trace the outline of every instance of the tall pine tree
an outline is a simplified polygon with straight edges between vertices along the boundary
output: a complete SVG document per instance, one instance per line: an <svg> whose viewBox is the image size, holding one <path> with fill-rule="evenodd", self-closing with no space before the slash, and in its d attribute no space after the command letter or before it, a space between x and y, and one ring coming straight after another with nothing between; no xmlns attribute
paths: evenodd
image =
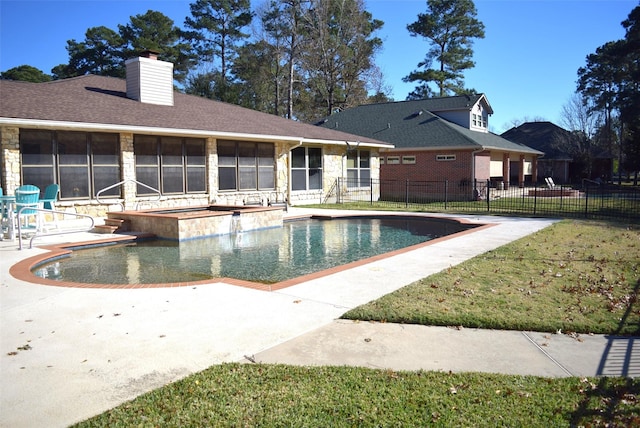
<svg viewBox="0 0 640 428"><path fill-rule="evenodd" d="M464 93L463 71L476 66L472 59L473 53L472 46L474 38L484 38L484 25L476 19L477 12L473 0L427 0L428 12L418 15L418 20L406 27L412 36L422 36L430 42L431 46L426 55L424 60L418 64L419 69L412 72L402 80L406 82L417 82L421 84L408 96L413 100L431 96L435 94L429 84L434 82L438 89L438 96Z"/></svg>

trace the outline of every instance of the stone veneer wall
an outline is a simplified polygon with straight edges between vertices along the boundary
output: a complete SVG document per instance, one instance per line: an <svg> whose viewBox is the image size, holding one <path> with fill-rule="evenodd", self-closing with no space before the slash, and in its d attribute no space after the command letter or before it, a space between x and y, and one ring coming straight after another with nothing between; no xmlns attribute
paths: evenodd
<svg viewBox="0 0 640 428"><path fill-rule="evenodd" d="M15 190L21 185L20 180L20 167L19 136L19 127L14 127L4 126L0 128L0 169L1 173L0 182L0 187L3 187L3 194L14 194Z"/></svg>

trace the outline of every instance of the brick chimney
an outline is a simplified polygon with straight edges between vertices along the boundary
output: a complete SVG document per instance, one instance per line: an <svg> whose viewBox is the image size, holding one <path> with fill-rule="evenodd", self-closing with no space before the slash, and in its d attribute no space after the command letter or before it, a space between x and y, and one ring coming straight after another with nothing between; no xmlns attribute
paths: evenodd
<svg viewBox="0 0 640 428"><path fill-rule="evenodd" d="M128 98L136 100L145 103L169 106L174 106L173 69L173 64L169 62L161 61L157 59L159 52L149 50L141 53L140 57L125 61L126 69L126 94Z"/></svg>

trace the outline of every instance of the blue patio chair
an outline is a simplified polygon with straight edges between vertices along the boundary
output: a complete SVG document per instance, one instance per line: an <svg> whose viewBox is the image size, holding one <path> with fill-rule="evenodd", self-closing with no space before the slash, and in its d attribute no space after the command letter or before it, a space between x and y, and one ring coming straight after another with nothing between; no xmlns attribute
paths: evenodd
<svg viewBox="0 0 640 428"><path fill-rule="evenodd" d="M55 203L57 202L60 191L60 188L59 184L51 184L46 187L44 191L44 195L38 200L42 204L42 208L49 210L55 210ZM57 214L52 212L51 215L56 230L58 227ZM41 223L41 227L44 228L46 224L45 219L48 217L45 215L40 217Z"/></svg>
<svg viewBox="0 0 640 428"><path fill-rule="evenodd" d="M40 213L38 210L29 208L39 208L40 189L36 186L32 185L23 185L18 188L15 193L15 213L18 221L20 221L20 217L25 219L25 226L29 228L28 218L33 216L35 219L35 226L37 230L40 225Z"/></svg>
<svg viewBox="0 0 640 428"><path fill-rule="evenodd" d="M43 204L43 209L54 210L55 208L55 204L58 198L60 190L60 186L57 184L51 184L46 187L44 193L43 197L38 201Z"/></svg>

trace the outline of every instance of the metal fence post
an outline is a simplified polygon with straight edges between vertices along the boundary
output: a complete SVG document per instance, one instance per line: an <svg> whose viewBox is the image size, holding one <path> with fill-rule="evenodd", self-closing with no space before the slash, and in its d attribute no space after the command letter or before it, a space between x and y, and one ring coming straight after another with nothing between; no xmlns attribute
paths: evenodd
<svg viewBox="0 0 640 428"><path fill-rule="evenodd" d="M370 178L370 204L373 205L373 192L374 194L373 185L373 178Z"/></svg>
<svg viewBox="0 0 640 428"><path fill-rule="evenodd" d="M406 179L405 184L405 208L409 207L408 206L409 200L409 181L410 180Z"/></svg>
<svg viewBox="0 0 640 428"><path fill-rule="evenodd" d="M444 184L445 196L444 207L446 211L448 204L448 180L445 180Z"/></svg>
<svg viewBox="0 0 640 428"><path fill-rule="evenodd" d="M533 215L535 215L536 214L537 202L538 191L537 187L535 188L534 189L534 200ZM524 198L524 192L523 194L523 200Z"/></svg>
<svg viewBox="0 0 640 428"><path fill-rule="evenodd" d="M585 219L588 218L588 208L589 190L589 184L587 183L585 187L585 206L584 217Z"/></svg>
<svg viewBox="0 0 640 428"><path fill-rule="evenodd" d="M487 212L490 212L490 179L487 179L486 184L486 196L487 208Z"/></svg>

